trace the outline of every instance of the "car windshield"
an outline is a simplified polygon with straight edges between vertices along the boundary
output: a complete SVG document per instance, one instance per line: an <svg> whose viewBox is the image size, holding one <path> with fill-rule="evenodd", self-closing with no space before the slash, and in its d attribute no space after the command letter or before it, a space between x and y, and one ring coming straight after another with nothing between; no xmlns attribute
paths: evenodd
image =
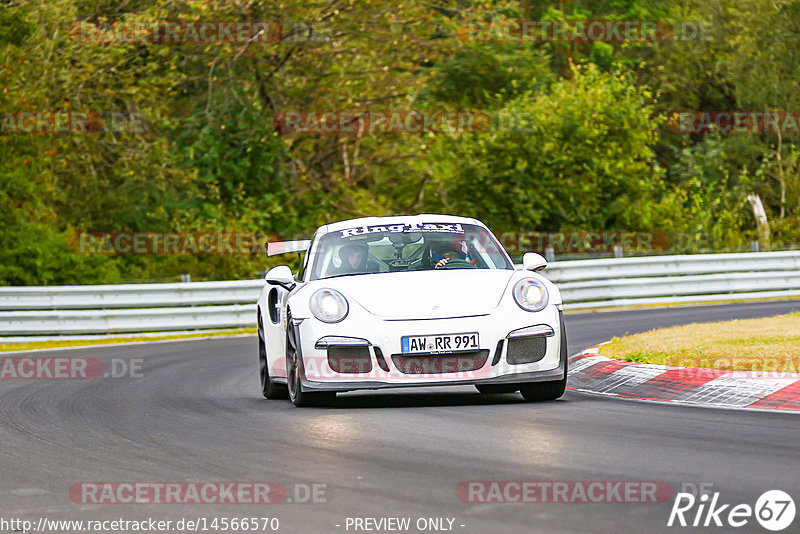
<svg viewBox="0 0 800 534"><path fill-rule="evenodd" d="M462 269L500 269L513 270L514 266L507 254L494 236L484 228L478 225L455 223L396 224L355 227L331 232L322 236L312 252L311 265L311 280L349 275L407 271Z"/></svg>

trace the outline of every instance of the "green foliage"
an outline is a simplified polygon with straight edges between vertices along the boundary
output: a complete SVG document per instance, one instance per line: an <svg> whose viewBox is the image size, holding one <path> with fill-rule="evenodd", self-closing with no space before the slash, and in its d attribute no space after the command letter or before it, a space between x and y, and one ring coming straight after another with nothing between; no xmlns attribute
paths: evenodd
<svg viewBox="0 0 800 534"><path fill-rule="evenodd" d="M0 44L10 44L16 46L21 46L34 31L34 24L25 17L19 8L15 9L0 5Z"/></svg>
<svg viewBox="0 0 800 534"><path fill-rule="evenodd" d="M746 171L733 172L729 165L727 155L735 139L722 139L717 135L710 135L697 145L684 147L676 151L675 163L669 168L668 174L671 185L653 209L657 220L674 235L673 247L680 252L706 252L718 250L737 250L749 246L749 241L755 238L753 215L745 196L752 190L752 183Z"/></svg>
<svg viewBox="0 0 800 534"><path fill-rule="evenodd" d="M652 105L650 92L637 88L627 76L600 72L594 65L574 69L572 78L556 82L547 94L524 94L510 101L500 110L491 133L442 139L435 149L434 159L447 162L435 168L434 179L443 189L444 205L448 210L480 218L498 230L526 228L590 228L596 230L645 227L651 222L645 206L659 187L660 171L653 163L651 145L655 142L657 123L651 119ZM459 161L457 166L449 164L451 160Z"/></svg>
<svg viewBox="0 0 800 534"><path fill-rule="evenodd" d="M447 58L434 64L430 81L422 91L419 98L420 102L432 101L449 104L459 109L489 108L520 95L532 92L547 86L554 80L547 64L549 59L542 51L521 49L516 45L503 43L502 45L486 46L468 45L456 50Z"/></svg>
<svg viewBox="0 0 800 534"><path fill-rule="evenodd" d="M769 208L768 218L771 222L772 241L779 243L800 243L800 149L794 144L783 146L779 144L774 148L767 149L761 164L755 173L754 180L757 185L754 189L759 192Z"/></svg>
<svg viewBox="0 0 800 534"><path fill-rule="evenodd" d="M625 362L634 363L645 363L649 362L653 355L645 351L638 351L627 354L624 359Z"/></svg>
<svg viewBox="0 0 800 534"><path fill-rule="evenodd" d="M125 0L0 0L0 112L69 111L141 116L147 127L107 129L89 134L0 134L0 284L108 283L146 279L251 277L271 264L262 255L119 256L78 254L69 248L76 231L159 232L220 231L307 235L322 223L355 216L441 211L480 217L496 229L660 230L685 237L674 242L676 251L742 249L755 237L755 222L745 197L754 192L763 198L772 229L773 248L800 242L800 167L797 135L679 134L664 127L663 115L682 110L800 110L800 9L796 3L761 0L690 1L622 0L587 2L443 0L428 4L403 0L285 2ZM511 19L558 20L660 20L676 26L695 20L704 31L698 38L648 42L470 42L457 34L467 22ZM477 110L493 117L489 131L473 133L279 133L273 121L285 111ZM285 38L264 43L82 43L76 22L163 21L279 21Z"/></svg>

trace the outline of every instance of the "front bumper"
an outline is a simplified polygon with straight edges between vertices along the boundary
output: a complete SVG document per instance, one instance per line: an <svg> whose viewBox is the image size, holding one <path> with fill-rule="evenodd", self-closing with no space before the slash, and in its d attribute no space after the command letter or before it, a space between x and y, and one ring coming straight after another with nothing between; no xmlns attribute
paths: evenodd
<svg viewBox="0 0 800 534"><path fill-rule="evenodd" d="M555 369L548 371L540 371L525 373L518 373L511 375L480 379L432 381L411 381L400 383L395 382L367 381L351 381L321 382L305 379L301 379L304 390L313 391L341 391L364 390L409 387L447 386L524 383L561 380L564 376L566 364L566 359Z"/></svg>
<svg viewBox="0 0 800 534"><path fill-rule="evenodd" d="M303 364L301 379L303 389L309 391L341 391L406 387L518 383L561 380L566 376L567 354L561 311L551 305L536 314L516 310L498 310L494 313L480 316L430 320L383 320L371 316L354 318L335 325L326 324L312 318L304 320L295 327ZM478 332L480 349L488 353L484 364L474 369L448 372L444 368L431 372L404 374L395 364L392 356L401 356L401 336ZM327 335L363 339L368 346L372 365L366 372L336 372L329 365L327 349L315 347L316 342ZM532 363L512 364L507 359L509 347L508 336L511 332L535 325L548 325L555 334L546 338L545 356ZM502 347L498 353L498 342L502 340Z"/></svg>

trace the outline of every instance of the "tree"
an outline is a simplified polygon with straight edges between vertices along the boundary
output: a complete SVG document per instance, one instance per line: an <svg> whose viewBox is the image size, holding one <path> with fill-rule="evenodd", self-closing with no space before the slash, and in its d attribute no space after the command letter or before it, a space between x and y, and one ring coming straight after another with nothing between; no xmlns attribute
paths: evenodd
<svg viewBox="0 0 800 534"><path fill-rule="evenodd" d="M652 118L652 95L645 89L637 88L629 75L602 73L593 65L574 68L572 78L555 82L548 93L520 95L501 108L490 133L447 138L443 136L431 151L431 160L442 162L435 167L435 183L443 188L442 203L445 209L481 218L498 230L517 228L546 229L577 228L590 230L646 228L652 223L646 205L660 189L661 171L653 159L652 145L656 142L657 121Z"/></svg>

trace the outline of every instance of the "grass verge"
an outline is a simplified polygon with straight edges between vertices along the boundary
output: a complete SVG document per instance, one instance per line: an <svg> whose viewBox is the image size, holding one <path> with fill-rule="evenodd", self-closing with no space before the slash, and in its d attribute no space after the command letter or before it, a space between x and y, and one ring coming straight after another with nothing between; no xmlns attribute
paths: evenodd
<svg viewBox="0 0 800 534"><path fill-rule="evenodd" d="M100 345L154 341L228 336L235 335L256 333L256 327L251 328L242 328L211 332L200 332L188 334L171 335L167 333L156 336L130 336L96 339L84 339L60 340L36 342L0 343L0 352L28 350Z"/></svg>
<svg viewBox="0 0 800 534"><path fill-rule="evenodd" d="M800 311L794 313L767 318L729 321L713 323L699 323L656 330L620 338L614 337L611 342L602 346L599 351L602 356L630 362L667 365L671 366L753 371L800 372Z"/></svg>

